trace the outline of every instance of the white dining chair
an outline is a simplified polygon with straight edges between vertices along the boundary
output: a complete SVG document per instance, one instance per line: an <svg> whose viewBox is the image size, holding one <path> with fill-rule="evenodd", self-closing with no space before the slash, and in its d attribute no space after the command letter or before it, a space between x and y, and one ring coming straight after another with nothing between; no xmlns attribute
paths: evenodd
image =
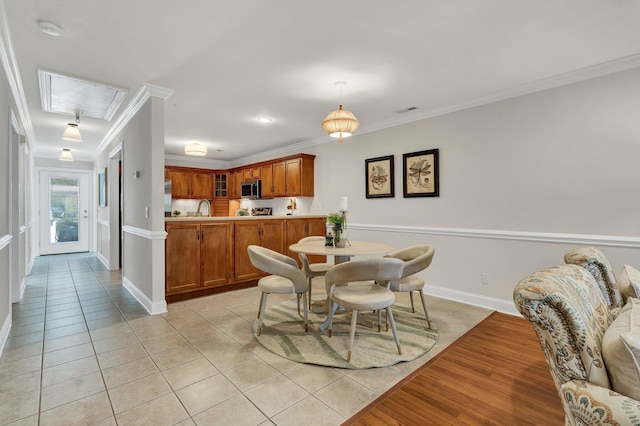
<svg viewBox="0 0 640 426"><path fill-rule="evenodd" d="M304 322L305 332L308 332L307 313L307 304L306 297L308 290L308 286L306 277L303 272L299 269L298 264L294 259L282 254L264 247L254 245L250 245L247 249L251 263L257 268L272 275L261 278L258 282L258 287L261 293L260 305L258 315L258 328L257 335L261 335L262 324L264 319L266 306L266 301L269 294L297 294L296 298L298 302L298 316L300 313L300 300L298 296L302 294L304 310Z"/></svg>
<svg viewBox="0 0 640 426"><path fill-rule="evenodd" d="M395 300L395 294L389 289L388 284L400 280L404 264L401 260L390 258L371 258L367 259L358 259L336 265L328 271L325 277L326 283L330 288L329 295L331 302L328 323L328 335L332 337L332 326L334 313L339 305L352 311L349 348L346 362L350 362L355 334L358 312L362 310L374 310L378 311L385 309L391 326L399 354L402 354L391 307Z"/></svg>
<svg viewBox="0 0 640 426"><path fill-rule="evenodd" d="M323 263L317 262L313 263L309 262L308 256L304 253L298 253L302 265L302 269L307 278L309 287L308 296L308 306L311 310L312 284L313 277L324 276L330 268L335 265L331 263ZM300 239L298 243L312 242L314 241L323 242L327 239L322 236L311 236Z"/></svg>
<svg viewBox="0 0 640 426"><path fill-rule="evenodd" d="M409 292L412 311L415 313L413 294L415 292L419 293L427 322L427 326L431 329L431 326L423 290L425 283L424 279L415 274L425 269L431 264L435 251L433 245L424 244L407 247L387 254L384 258L394 258L402 260L404 264L401 280L390 284L390 289L395 292Z"/></svg>

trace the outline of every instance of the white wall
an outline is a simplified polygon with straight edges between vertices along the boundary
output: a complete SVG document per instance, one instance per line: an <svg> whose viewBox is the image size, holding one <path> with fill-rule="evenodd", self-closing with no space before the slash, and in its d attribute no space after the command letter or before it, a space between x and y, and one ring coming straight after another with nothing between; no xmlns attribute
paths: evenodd
<svg viewBox="0 0 640 426"><path fill-rule="evenodd" d="M19 244L18 239L12 240L10 225L10 210L12 206L10 202L11 193L10 178L11 162L10 147L11 139L10 132L11 128L10 121L11 111L14 107L8 81L4 70L0 70L0 356L9 333L11 325L11 300L10 277L10 251L14 244Z"/></svg>
<svg viewBox="0 0 640 426"><path fill-rule="evenodd" d="M366 134L357 134L340 144L336 141L303 150L315 156L316 188L313 212L337 212L339 196L349 196L349 238L386 241L399 248L410 244L433 243L436 248L434 262L423 275L428 283L427 292L513 312L512 289L518 281L536 270L563 262L563 253L579 244L598 245L608 256L617 272L624 263L640 265L640 200L638 196L640 145L640 68ZM440 198L403 198L402 173L402 154L434 148L440 149ZM395 154L395 198L365 199L364 159ZM481 273L489 274L489 285L480 284Z"/></svg>

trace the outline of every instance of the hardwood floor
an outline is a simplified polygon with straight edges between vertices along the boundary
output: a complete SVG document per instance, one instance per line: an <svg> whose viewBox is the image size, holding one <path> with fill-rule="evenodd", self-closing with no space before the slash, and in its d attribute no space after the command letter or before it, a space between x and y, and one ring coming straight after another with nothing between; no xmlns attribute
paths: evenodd
<svg viewBox="0 0 640 426"><path fill-rule="evenodd" d="M419 370L401 382L348 421L344 425L365 425L369 426L394 425L564 425L564 414L560 400L535 334L530 324L521 318L495 312Z"/></svg>

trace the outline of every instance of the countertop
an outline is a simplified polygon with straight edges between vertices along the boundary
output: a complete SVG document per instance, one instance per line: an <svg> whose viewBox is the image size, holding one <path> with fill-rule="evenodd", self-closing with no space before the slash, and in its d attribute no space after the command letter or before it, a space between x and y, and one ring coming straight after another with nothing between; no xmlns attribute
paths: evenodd
<svg viewBox="0 0 640 426"><path fill-rule="evenodd" d="M212 217L202 216L189 216L165 217L165 222L178 222L201 221L233 221L252 220L295 219L324 218L328 215L318 214L297 214L295 215L269 215L247 216L216 216Z"/></svg>

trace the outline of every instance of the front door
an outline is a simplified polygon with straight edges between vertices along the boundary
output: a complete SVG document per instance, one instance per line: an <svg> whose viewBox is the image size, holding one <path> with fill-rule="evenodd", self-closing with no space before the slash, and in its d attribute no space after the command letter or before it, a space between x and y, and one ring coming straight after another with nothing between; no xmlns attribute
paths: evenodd
<svg viewBox="0 0 640 426"><path fill-rule="evenodd" d="M89 202L88 188L89 173L43 170L40 173L41 200L40 205L40 251L42 255L66 253L84 252L89 250L89 214L88 210Z"/></svg>

